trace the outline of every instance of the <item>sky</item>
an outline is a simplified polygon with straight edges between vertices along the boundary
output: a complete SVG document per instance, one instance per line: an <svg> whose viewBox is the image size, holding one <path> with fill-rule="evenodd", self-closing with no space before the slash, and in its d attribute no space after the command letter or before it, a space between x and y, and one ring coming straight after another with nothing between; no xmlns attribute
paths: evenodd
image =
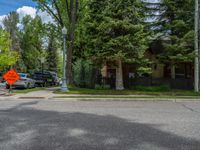
<svg viewBox="0 0 200 150"><path fill-rule="evenodd" d="M23 7L24 6L36 7L36 3L31 0L0 0L0 16L8 14L10 11L14 11L18 9L19 8ZM160 0L147 0L145 1L157 2Z"/></svg>
<svg viewBox="0 0 200 150"><path fill-rule="evenodd" d="M54 22L52 18L45 12L37 11L36 7L36 3L31 0L0 0L0 26L2 26L2 21L6 16L9 12L14 11L16 11L19 15L20 19L22 19L25 15L29 15L33 18L37 15L39 15L42 19L44 23L53 22ZM143 1L157 2L160 0L145 0Z"/></svg>
<svg viewBox="0 0 200 150"><path fill-rule="evenodd" d="M36 3L31 0L0 0L0 16L5 15L12 11L16 11L19 7L20 8L24 6L27 6L36 7Z"/></svg>
<svg viewBox="0 0 200 150"><path fill-rule="evenodd" d="M2 21L6 16L9 12L14 11L15 11L19 14L20 20L26 15L30 15L33 19L36 15L39 15L42 19L44 23L53 22L53 19L45 12L38 11L36 8L36 3L31 0L0 0L0 24L2 27Z"/></svg>

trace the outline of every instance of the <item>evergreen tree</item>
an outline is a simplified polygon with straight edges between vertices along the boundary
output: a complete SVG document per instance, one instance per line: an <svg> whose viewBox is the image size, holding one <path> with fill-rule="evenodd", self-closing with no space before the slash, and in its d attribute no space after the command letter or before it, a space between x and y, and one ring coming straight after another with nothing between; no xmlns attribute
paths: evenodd
<svg viewBox="0 0 200 150"><path fill-rule="evenodd" d="M160 2L160 16L157 25L157 29L159 29L160 34L160 38L163 42L164 50L162 54L160 56L161 61L167 63L169 63L171 67L171 78L175 79L175 67L177 63L184 62L192 62L194 56L193 49L193 45L194 33L193 28L194 24L194 1L192 0L176 0L178 1L170 0L163 0L161 1Z"/></svg>
<svg viewBox="0 0 200 150"><path fill-rule="evenodd" d="M90 43L89 45L90 51L90 55L95 62L101 61L102 63L108 61L113 63L116 67L116 89L120 90L124 89L123 83L122 66L124 62L130 62L140 64L145 61L144 56L144 52L146 51L148 42L148 33L145 29L144 23L145 19L144 8L143 4L139 1L134 0L92 0L89 4L89 10L88 28L87 30Z"/></svg>
<svg viewBox="0 0 200 150"><path fill-rule="evenodd" d="M153 40L155 38L155 34L159 32L159 27L160 23L159 19L161 11L162 6L162 2L161 4L160 0L154 0L156 1L148 0L142 0L142 4L143 2L145 13L146 19L145 23L148 25L146 26L151 32L152 30L153 36L152 34L153 38L152 36Z"/></svg>
<svg viewBox="0 0 200 150"><path fill-rule="evenodd" d="M48 31L47 36L48 40L47 55L47 68L48 70L57 72L58 70L57 71L58 63L58 39L57 41L58 37L57 39L58 36L56 30L55 32L55 27L52 25L48 25L47 29Z"/></svg>
<svg viewBox="0 0 200 150"><path fill-rule="evenodd" d="M42 67L41 66L40 60L42 56L43 58L44 52L43 40L44 34L44 27L40 17L38 16L37 15L34 19L30 16L26 16L23 18L22 25L23 23L23 28L20 34L21 34L21 37L20 42L21 40L22 57L21 55L23 62L24 60L24 69L25 73L27 71L35 70Z"/></svg>

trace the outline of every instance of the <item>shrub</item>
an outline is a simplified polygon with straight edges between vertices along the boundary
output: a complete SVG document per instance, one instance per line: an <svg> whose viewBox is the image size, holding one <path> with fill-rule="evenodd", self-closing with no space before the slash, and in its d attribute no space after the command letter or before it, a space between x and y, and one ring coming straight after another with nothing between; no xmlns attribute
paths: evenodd
<svg viewBox="0 0 200 150"><path fill-rule="evenodd" d="M73 66L73 70L74 80L76 86L86 88L84 87L90 88L94 88L95 84L95 68L93 64L89 61L87 60L80 59L78 60L77 60Z"/></svg>
<svg viewBox="0 0 200 150"><path fill-rule="evenodd" d="M130 89L133 89L139 91L155 92L165 92L166 90L166 92L169 91L170 91L170 87L167 85L161 85L159 86L135 86Z"/></svg>
<svg viewBox="0 0 200 150"><path fill-rule="evenodd" d="M96 84L95 87L95 89L100 90L104 90L111 89L110 85L102 85Z"/></svg>

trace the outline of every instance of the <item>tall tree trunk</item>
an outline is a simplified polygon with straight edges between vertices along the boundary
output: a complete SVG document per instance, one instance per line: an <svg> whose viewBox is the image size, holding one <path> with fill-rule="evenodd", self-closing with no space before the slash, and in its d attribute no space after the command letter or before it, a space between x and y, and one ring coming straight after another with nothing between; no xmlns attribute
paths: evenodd
<svg viewBox="0 0 200 150"><path fill-rule="evenodd" d="M175 79L175 65L174 60L171 60L171 79ZM177 42L172 38L175 34L176 35L174 28L171 27L170 29L171 31L170 35L171 45L173 45ZM175 19L175 15L173 11L171 11L171 13L169 17L169 24L173 24L173 22Z"/></svg>
<svg viewBox="0 0 200 150"><path fill-rule="evenodd" d="M175 79L176 78L175 75L175 67L174 62L171 66L171 79Z"/></svg>
<svg viewBox="0 0 200 150"><path fill-rule="evenodd" d="M74 47L75 35L76 22L77 18L77 12L78 6L76 6L78 2L78 0L74 1L76 0L70 0L70 17L69 21L70 19L69 35L69 48L67 52L67 66L66 64L67 75L66 73L68 81L69 84L73 84L73 80L72 67L72 59Z"/></svg>
<svg viewBox="0 0 200 150"><path fill-rule="evenodd" d="M67 80L68 84L73 84L73 80L72 69L72 54L73 46L72 42L70 42L69 47L67 51L67 61L66 70L67 74L66 72Z"/></svg>
<svg viewBox="0 0 200 150"><path fill-rule="evenodd" d="M116 89L119 90L124 90L123 77L122 65L122 61L120 59L117 61L116 76Z"/></svg>

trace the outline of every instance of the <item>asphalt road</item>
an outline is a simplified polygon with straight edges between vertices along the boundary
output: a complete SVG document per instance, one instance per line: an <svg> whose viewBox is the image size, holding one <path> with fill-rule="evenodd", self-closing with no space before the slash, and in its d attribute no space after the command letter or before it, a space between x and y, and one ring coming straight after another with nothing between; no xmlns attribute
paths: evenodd
<svg viewBox="0 0 200 150"><path fill-rule="evenodd" d="M105 102L75 101L41 100L0 100L0 150L200 150L200 102L116 102Z"/></svg>

